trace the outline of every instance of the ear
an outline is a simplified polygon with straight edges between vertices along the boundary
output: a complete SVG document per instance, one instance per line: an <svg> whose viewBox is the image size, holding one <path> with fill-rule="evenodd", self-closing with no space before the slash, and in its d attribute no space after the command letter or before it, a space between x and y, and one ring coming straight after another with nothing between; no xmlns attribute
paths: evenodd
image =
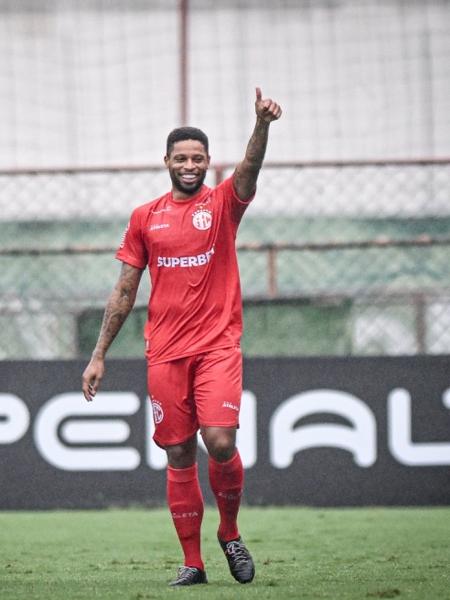
<svg viewBox="0 0 450 600"><path fill-rule="evenodd" d="M164 162L166 167L170 166L169 165L169 156L165 155L164 158Z"/></svg>

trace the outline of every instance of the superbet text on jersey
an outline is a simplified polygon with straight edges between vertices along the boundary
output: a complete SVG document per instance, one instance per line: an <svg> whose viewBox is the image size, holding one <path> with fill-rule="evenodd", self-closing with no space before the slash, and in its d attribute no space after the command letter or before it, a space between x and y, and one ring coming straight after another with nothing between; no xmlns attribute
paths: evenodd
<svg viewBox="0 0 450 600"><path fill-rule="evenodd" d="M219 348L229 347L239 343L242 332L242 304L235 241L238 226L250 200L244 202L237 197L231 177L212 189L204 185L196 194L187 200L180 201L174 200L171 192L134 210L116 256L119 260L143 270L148 265L151 281L151 293L148 308L148 319L145 327L146 355L151 365Z"/></svg>

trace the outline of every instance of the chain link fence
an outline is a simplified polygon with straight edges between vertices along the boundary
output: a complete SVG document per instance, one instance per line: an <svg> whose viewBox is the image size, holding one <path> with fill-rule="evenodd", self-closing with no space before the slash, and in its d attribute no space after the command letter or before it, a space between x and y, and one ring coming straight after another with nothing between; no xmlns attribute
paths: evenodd
<svg viewBox="0 0 450 600"><path fill-rule="evenodd" d="M267 164L261 172L257 196L242 221L237 242L244 300L245 333L242 346L246 355L340 355L450 353L450 160L424 161ZM129 168L17 171L0 171L0 359L41 358L69 358L89 355L97 337L104 305L121 268L113 258L132 208L166 192L170 183L165 168L134 167ZM142 330L149 291L148 277L143 278L135 309L111 349L111 356L143 356ZM211 168L207 183L211 185L233 172L229 166Z"/></svg>

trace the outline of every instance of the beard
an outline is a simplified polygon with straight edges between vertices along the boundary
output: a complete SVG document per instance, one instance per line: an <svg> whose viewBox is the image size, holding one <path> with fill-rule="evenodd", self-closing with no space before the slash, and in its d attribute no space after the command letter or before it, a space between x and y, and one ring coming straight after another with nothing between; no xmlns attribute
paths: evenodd
<svg viewBox="0 0 450 600"><path fill-rule="evenodd" d="M179 179L177 177L173 170L169 169L170 178L174 187L179 191L185 194L189 195L193 195L202 187L204 180L206 176L206 171L202 174L198 180L193 184L188 184L184 183Z"/></svg>

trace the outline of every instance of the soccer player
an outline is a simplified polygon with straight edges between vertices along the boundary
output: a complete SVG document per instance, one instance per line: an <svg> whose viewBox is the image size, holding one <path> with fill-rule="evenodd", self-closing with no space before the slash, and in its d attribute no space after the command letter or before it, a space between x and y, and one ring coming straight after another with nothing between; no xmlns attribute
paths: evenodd
<svg viewBox="0 0 450 600"><path fill-rule="evenodd" d="M242 327L242 305L235 242L239 222L255 193L258 175L264 159L270 123L281 116L281 107L270 99L263 99L260 88L256 88L256 123L243 159L230 177L212 189L203 184L210 162L207 136L199 128L179 127L168 134L165 161L172 183L170 192L134 210L116 257L123 262L119 278L107 303L98 340L82 379L82 390L87 401L93 400L105 371L104 360L107 351L133 306L143 270L148 266L151 280L151 291L145 332L148 386L155 425L154 441L167 452L167 498L174 525L184 554L184 564L170 585L179 586L208 583L201 551L200 531L203 513L203 500L198 478L196 458L198 429L208 450L209 482L217 503L220 519L217 535L232 575L240 584L252 581L255 571L253 560L240 535L237 519L243 487L243 465L235 444L242 389L242 360L240 346Z"/></svg>

